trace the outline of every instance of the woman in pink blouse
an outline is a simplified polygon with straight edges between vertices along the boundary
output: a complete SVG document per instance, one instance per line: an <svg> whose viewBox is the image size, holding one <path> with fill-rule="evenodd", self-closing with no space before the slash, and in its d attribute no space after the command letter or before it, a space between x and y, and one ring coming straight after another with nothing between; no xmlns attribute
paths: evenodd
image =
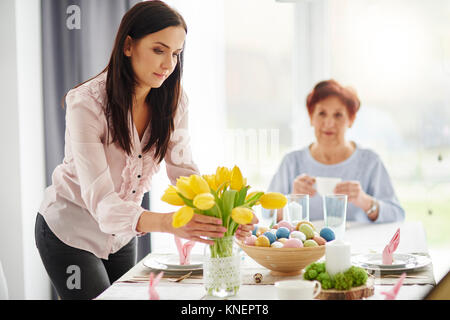
<svg viewBox="0 0 450 320"><path fill-rule="evenodd" d="M97 76L79 85L68 92L66 98L65 156L62 164L56 167L52 176L52 184L47 189L36 220L36 243L45 267L61 299L90 299L96 297L136 263L136 236L151 232L167 232L183 238L211 244L205 237L222 237L225 231L220 219L197 214L186 226L176 229L171 226L172 213L159 213L147 211L140 206L143 194L149 190L152 176L158 171L160 162L164 159L171 184L175 184L177 177L200 173L192 160L189 144L187 99L180 84L183 64L183 50L187 27L181 15L161 1L148 1L137 4L124 15L119 28L108 66ZM240 238L247 236L253 228L251 224L240 227L236 235Z"/></svg>

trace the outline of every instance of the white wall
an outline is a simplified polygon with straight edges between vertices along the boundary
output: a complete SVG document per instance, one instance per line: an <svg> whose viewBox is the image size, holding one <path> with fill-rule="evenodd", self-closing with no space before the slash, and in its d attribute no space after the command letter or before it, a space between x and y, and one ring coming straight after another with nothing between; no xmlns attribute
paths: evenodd
<svg viewBox="0 0 450 320"><path fill-rule="evenodd" d="M0 106L0 138L2 149L2 157L0 157L0 257L8 285L10 299L50 299L50 287L49 280L36 249L34 238L34 223L45 185L43 120L42 109L42 95L40 1L32 0L2 0L0 4L0 39L2 47L0 63L2 74L0 81L0 90L2 98Z"/></svg>

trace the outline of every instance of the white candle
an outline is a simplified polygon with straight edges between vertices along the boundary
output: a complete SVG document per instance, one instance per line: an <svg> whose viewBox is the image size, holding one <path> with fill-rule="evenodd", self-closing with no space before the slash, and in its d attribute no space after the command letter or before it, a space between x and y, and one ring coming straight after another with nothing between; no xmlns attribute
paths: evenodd
<svg viewBox="0 0 450 320"><path fill-rule="evenodd" d="M341 240L335 240L326 243L326 250L325 257L326 271L332 276L340 272L344 272L351 267L351 255L350 244Z"/></svg>
<svg viewBox="0 0 450 320"><path fill-rule="evenodd" d="M292 222L297 220L297 221L302 219L302 205L294 201L293 201L288 204L288 221Z"/></svg>

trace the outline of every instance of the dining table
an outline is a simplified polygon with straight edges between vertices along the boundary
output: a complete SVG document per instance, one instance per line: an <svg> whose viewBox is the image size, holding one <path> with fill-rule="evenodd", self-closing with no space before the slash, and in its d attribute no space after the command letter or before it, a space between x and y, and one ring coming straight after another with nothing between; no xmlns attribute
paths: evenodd
<svg viewBox="0 0 450 320"><path fill-rule="evenodd" d="M420 221L407 221L388 223L364 223L348 221L346 224L344 240L350 244L352 257L362 256L362 254L381 253L398 228L400 228L400 241L396 253L415 255L429 259L429 263L420 268L408 270L396 298L400 300L421 300L436 285L431 258L428 249L425 229ZM258 264L241 250L241 265L240 269L241 279L241 284L237 294L225 299L230 300L277 300L275 282L283 280L301 279L302 275L288 276L273 275L270 270ZM149 276L152 271L155 275L159 270L153 270L144 262L149 260L147 259L178 256L177 252L157 253L149 254L145 257L97 297L96 300L149 300ZM159 282L156 288L161 300L216 300L221 298L209 296L204 287L202 273L187 274L183 279L178 276L164 275ZM400 278L400 273L385 273L368 270L369 276L373 282L373 294L363 300L382 300L386 297L382 292L390 291ZM318 231L324 225L324 221L311 221ZM259 279L255 281L255 275L259 273ZM318 261L324 261L324 256Z"/></svg>

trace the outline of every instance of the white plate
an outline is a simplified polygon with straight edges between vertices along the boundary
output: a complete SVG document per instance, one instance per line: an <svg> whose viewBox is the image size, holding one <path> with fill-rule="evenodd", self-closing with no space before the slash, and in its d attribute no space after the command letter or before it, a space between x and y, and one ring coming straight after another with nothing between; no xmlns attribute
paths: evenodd
<svg viewBox="0 0 450 320"><path fill-rule="evenodd" d="M431 259L426 256L409 254L393 254L393 264L391 265L382 264L382 254L378 253L373 254L365 254L359 255L352 257L352 262L353 264L371 271L388 271L392 272L401 271L405 271L417 269L424 267L431 263Z"/></svg>
<svg viewBox="0 0 450 320"><path fill-rule="evenodd" d="M177 269L187 269L198 268L202 267L203 263L203 256L199 254L192 254L190 257L190 264L188 265L180 265L179 256L175 254L176 255L171 255L159 257L155 257L154 259L159 263L165 265L170 268Z"/></svg>
<svg viewBox="0 0 450 320"><path fill-rule="evenodd" d="M149 257L143 261L143 265L149 268L153 269L157 271L177 272L181 272L185 273L187 271L199 271L204 270L202 266L193 267L189 266L185 268L176 268L170 267L157 261L153 257Z"/></svg>
<svg viewBox="0 0 450 320"><path fill-rule="evenodd" d="M415 259L415 256L408 254L399 254L393 253L393 261L391 265L383 264L382 259L382 254L376 254L369 254L361 256L360 259L361 261L371 267L378 267L383 269L402 268L406 267L407 264L414 263Z"/></svg>

